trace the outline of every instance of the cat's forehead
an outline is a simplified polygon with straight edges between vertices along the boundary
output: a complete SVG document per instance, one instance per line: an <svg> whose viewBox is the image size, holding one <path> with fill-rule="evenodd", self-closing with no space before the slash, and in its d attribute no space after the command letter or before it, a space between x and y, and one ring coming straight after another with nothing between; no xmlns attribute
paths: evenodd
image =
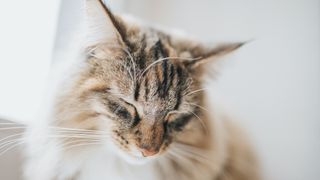
<svg viewBox="0 0 320 180"><path fill-rule="evenodd" d="M149 55L148 58L152 58L152 54L154 57L155 53L157 53L162 56L169 55L168 48L170 47L170 43L171 37L167 34L152 28L147 27L149 28L136 27L134 26L128 29L127 30L127 36L126 38L128 47L135 56L141 56L141 53L146 53L143 55ZM163 54L163 53L167 53L168 54Z"/></svg>

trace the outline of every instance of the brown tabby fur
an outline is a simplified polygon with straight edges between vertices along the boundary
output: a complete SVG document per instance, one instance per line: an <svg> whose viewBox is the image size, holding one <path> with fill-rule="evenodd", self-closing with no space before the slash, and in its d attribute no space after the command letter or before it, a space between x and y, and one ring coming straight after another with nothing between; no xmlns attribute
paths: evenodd
<svg viewBox="0 0 320 180"><path fill-rule="evenodd" d="M131 146L156 152L158 156L164 156L174 144L199 151L199 155L187 156L190 166L175 159L168 159L166 166L170 167L171 173L175 173L174 177L182 179L241 180L259 180L257 164L253 153L243 133L226 117L218 116L213 112L205 110L210 108L206 102L206 95L203 89L203 77L209 70L204 66L240 47L244 43L233 43L210 47L195 41L168 34L162 31L130 22L125 19L114 15L100 2L94 4L102 6L108 21L112 22L114 38L110 40L95 43L86 48L87 56L84 68L80 70L71 88L59 94L54 107L54 120L51 125L67 128L73 128L97 131L104 131L106 126L110 126L113 142L123 151L131 155ZM168 179L166 168L157 163L158 179ZM105 117L111 120L108 125L101 125L101 117ZM87 0L91 2L96 0Z"/></svg>

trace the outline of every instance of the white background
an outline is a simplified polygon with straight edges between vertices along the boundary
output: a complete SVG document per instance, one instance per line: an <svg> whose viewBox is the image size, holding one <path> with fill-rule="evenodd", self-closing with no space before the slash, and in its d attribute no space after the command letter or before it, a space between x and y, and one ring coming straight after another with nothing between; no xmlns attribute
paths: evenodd
<svg viewBox="0 0 320 180"><path fill-rule="evenodd" d="M141 0L127 1L111 0L117 12L123 12L130 13L150 22L183 29L204 41L241 40L255 39L231 57L226 59L221 68L220 74L210 90L214 102L218 101L239 117L239 121L246 127L255 143L261 157L266 180L316 180L320 178L320 145L319 141L320 133L320 0L266 0L262 1L252 0L201 0L197 1L185 0ZM0 53L0 117L6 117L23 121L31 120L39 106L50 63L51 51L53 44L58 8L58 1L31 0L27 1L1 1L0 6ZM78 6L67 3L66 9L71 12ZM60 25L66 26L65 17L61 17ZM65 28L60 26L60 32Z"/></svg>

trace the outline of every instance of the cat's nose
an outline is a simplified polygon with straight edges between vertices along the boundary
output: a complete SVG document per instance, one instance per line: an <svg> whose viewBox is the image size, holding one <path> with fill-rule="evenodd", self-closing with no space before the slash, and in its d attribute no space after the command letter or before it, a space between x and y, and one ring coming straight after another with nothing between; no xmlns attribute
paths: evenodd
<svg viewBox="0 0 320 180"><path fill-rule="evenodd" d="M142 149L141 151L144 157L147 157L152 156L158 153L157 151L151 150Z"/></svg>
<svg viewBox="0 0 320 180"><path fill-rule="evenodd" d="M139 148L139 149L144 157L147 157L155 155L158 153L158 150L146 148Z"/></svg>

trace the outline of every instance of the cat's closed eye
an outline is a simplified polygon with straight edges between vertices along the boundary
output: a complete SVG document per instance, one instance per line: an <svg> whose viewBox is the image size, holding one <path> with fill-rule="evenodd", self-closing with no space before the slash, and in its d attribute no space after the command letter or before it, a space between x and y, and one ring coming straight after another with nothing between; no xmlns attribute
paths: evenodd
<svg viewBox="0 0 320 180"><path fill-rule="evenodd" d="M180 131L182 130L185 125L189 122L192 117L192 114L187 113L183 113L175 112L174 113L170 113L166 118L166 123L169 130Z"/></svg>
<svg viewBox="0 0 320 180"><path fill-rule="evenodd" d="M112 114L114 114L117 118L131 127L135 126L139 121L139 119L140 119L134 106L129 103L122 100L122 101L118 103L118 102L110 100L109 99L108 106L108 107Z"/></svg>

